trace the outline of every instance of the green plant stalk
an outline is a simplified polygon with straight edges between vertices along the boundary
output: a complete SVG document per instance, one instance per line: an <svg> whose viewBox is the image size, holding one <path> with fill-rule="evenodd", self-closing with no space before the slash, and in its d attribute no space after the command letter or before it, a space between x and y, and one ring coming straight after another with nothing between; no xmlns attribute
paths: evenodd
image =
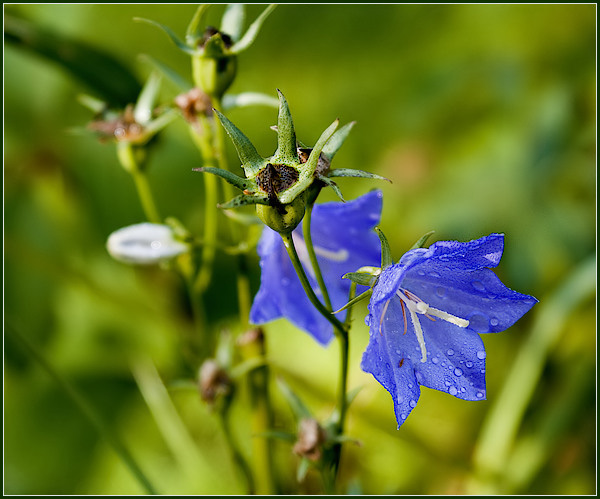
<svg viewBox="0 0 600 499"><path fill-rule="evenodd" d="M217 236L217 192L218 186L216 177L212 175L204 175L205 186L204 193L204 226L203 243L200 267L194 285L195 293L202 294L206 289L210 283L212 276L212 271L216 248ZM199 131L192 127L192 137L202 156L204 167L216 167L217 165L213 143L214 135L212 129L213 123L205 116L199 116Z"/></svg>
<svg viewBox="0 0 600 499"><path fill-rule="evenodd" d="M246 495L252 495L256 493L254 479L250 468L243 455L240 451L234 438L229 424L228 413L227 409L219 412L220 425L228 445L231 455L233 461L241 473L246 483Z"/></svg>
<svg viewBox="0 0 600 499"><path fill-rule="evenodd" d="M55 381L64 391L93 426L104 438L122 460L142 487L148 494L157 495L158 493L155 488L125 446L118 437L108 425L95 411L76 388L53 367L46 359L37 347L29 339L22 335L15 328L8 328L20 341L29 353L38 363Z"/></svg>
<svg viewBox="0 0 600 499"><path fill-rule="evenodd" d="M125 170L130 173L134 181L136 188L143 210L148 221L157 224L161 223L161 219L146 175L139 160L136 157L134 146L128 142L117 142L117 154L119 161Z"/></svg>
<svg viewBox="0 0 600 499"><path fill-rule="evenodd" d="M347 389L348 362L349 340L348 336L350 309L347 313L347 318L345 323L343 324L320 302L310 284L297 253L291 233L286 234L281 234L282 240L307 296L316 309L333 325L335 335L340 343L340 370L338 394L338 411L339 417L336 427L336 436L342 435L346 415L347 399L346 393ZM334 446L331 466L332 472L331 480L325 479L325 484L330 484L335 483L341 455L341 442ZM311 239L305 241L308 252L314 254L314 250ZM315 259L313 266L317 275L318 264ZM355 288L350 291L355 292Z"/></svg>
<svg viewBox="0 0 600 499"><path fill-rule="evenodd" d="M310 203L306 208L306 210L303 222L303 234L309 258L318 284L322 294L325 306L329 311L333 311L330 299L318 262L312 241L311 228L311 221L312 211L314 204Z"/></svg>

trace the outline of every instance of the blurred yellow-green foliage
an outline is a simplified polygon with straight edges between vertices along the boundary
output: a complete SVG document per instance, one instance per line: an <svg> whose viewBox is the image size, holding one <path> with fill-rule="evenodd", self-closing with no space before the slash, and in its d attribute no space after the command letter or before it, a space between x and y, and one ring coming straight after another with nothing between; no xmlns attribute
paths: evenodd
<svg viewBox="0 0 600 499"><path fill-rule="evenodd" d="M280 5L267 20L255 44L240 56L238 76L230 92L259 91L275 96L279 87L290 103L299 139L311 145L333 119L358 122L335 161L337 167L366 169L391 178L392 184L346 178L339 182L347 200L377 186L384 191L383 227L397 260L425 231L436 230L435 239L471 240L496 231L506 233L505 253L497 273L510 288L536 296L541 302L508 332L486 337L488 401L467 402L424 388L418 406L398 431L389 394L358 366L369 336L359 305L351 337L350 388L363 387L350 409L347 432L363 444L345 446L340 477L348 494L594 494L596 490L596 314L595 303L596 197L596 5ZM193 389L177 388L176 381L195 376L180 354L181 338L191 327L180 282L159 268L131 268L111 259L105 249L106 237L117 228L144 220L132 181L118 164L113 145L69 131L86 124L91 114L76 101L77 94L94 92L58 65L5 41L4 82L4 267L5 271L4 416L4 492L11 494L136 494L144 491L117 455L53 378L31 357L17 338L26 337L122 440L160 493L236 494L245 492L227 453L217 421ZM117 58L143 82L152 68L138 56L147 53L189 77L189 60L155 27L133 21L134 16L156 20L183 36L195 5L28 5L5 5L5 14L24 17L57 34L87 43ZM337 376L337 344L324 348L282 320L266 326L268 350L275 374L283 377L321 418L332 410ZM177 121L159 138L148 173L162 213L178 217L194 230L201 229L203 175L190 171L201 164L182 119ZM211 323L228 327L236 317L235 282L230 258L221 255L208 298ZM229 116L266 156L274 151L276 109L256 107L233 110ZM294 484L296 460L287 443L276 444L283 492L319 493L317 478L310 473L303 485ZM138 388L141 377L157 388L157 372L167 387L177 413L152 414ZM234 428L246 453L251 451L245 404L234 407ZM279 425L289 425L290 411L273 385ZM161 96L165 102L176 96L176 88L165 80ZM258 260L253 257L252 291L258 290ZM247 18L253 19L264 7L250 5ZM218 21L222 7L216 6L208 16ZM238 162L231 147L230 162ZM334 200L330 191L321 200Z"/></svg>

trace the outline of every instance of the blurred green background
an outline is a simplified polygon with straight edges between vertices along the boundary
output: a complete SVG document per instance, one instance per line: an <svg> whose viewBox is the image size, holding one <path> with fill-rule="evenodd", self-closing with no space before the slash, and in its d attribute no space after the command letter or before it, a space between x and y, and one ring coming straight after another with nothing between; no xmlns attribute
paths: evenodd
<svg viewBox="0 0 600 499"><path fill-rule="evenodd" d="M594 494L596 490L596 314L595 301L596 197L596 5L280 5L268 19L254 45L240 57L238 76L230 92L259 91L275 96L279 87L290 104L299 140L312 145L332 119L358 122L335 161L337 167L366 169L389 177L393 184L344 179L339 182L347 200L376 187L384 191L383 227L397 259L424 233L435 229L434 239L471 240L496 231L506 233L505 253L497 273L510 288L536 296L541 302L508 332L483 338L487 349L488 401L467 402L424 388L418 406L398 432L389 394L358 366L368 339L364 304L358 307L351 337L350 387L364 386L349 411L348 433L363 444L345 447L341 479L350 494ZM179 353L183 334L192 328L179 281L158 268L135 269L112 260L104 248L107 236L117 228L144 220L133 183L117 162L114 146L69 131L84 126L92 116L76 101L77 94L95 92L58 65L4 40L4 187L5 299L4 379L4 492L11 494L135 494L144 492L132 474L55 380L32 357L17 338L26 337L68 382L73 384L126 446L162 494L238 494L244 488L230 461L216 420L194 390L174 386L175 381L194 377ZM144 81L151 69L138 55L149 54L189 77L189 59L154 27L133 21L134 16L154 19L182 35L196 7L192 5L5 5L5 15L22 16L51 31L105 51ZM337 344L324 348L282 320L266 326L268 349L274 372L287 380L321 418L331 412L337 376ZM162 213L178 217L194 230L201 230L203 177L190 171L201 164L182 119L164 132L152 156L149 176ZM256 107L233 110L229 116L266 156L275 149L275 109ZM210 321L227 327L235 315L235 283L230 259L222 257L209 296ZM283 492L319 493L317 477L311 473L299 487L294 482L296 459L285 443L277 444ZM141 379L159 390L158 375L168 387L175 411L154 418L138 387ZM236 405L234 418L245 453L251 450L244 404ZM289 424L290 411L273 385L279 425ZM252 258L252 291L258 290L258 259ZM165 81L162 100L173 100L177 89ZM250 5L247 18L252 20L264 7ZM208 12L217 24L222 5ZM321 201L335 200L326 191ZM231 147L230 162L238 162Z"/></svg>

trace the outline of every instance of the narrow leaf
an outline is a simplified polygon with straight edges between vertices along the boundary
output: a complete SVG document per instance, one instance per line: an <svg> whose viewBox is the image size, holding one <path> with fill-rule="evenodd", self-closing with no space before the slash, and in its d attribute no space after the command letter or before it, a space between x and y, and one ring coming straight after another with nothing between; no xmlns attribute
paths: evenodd
<svg viewBox="0 0 600 499"><path fill-rule="evenodd" d="M155 69L161 73L175 85L178 89L182 91L186 91L192 87L192 83L169 66L166 64L146 54L140 54L140 59L152 65Z"/></svg>
<svg viewBox="0 0 600 499"><path fill-rule="evenodd" d="M201 4L197 9L188 26L186 30L185 38L188 46L195 48L198 41L202 36L202 31L200 27L202 25L202 21L206 12L210 6L210 4Z"/></svg>
<svg viewBox="0 0 600 499"><path fill-rule="evenodd" d="M333 188L333 189L343 203L345 200L338 185L333 181L327 177L319 175L318 179L325 183L327 185Z"/></svg>
<svg viewBox="0 0 600 499"><path fill-rule="evenodd" d="M302 419L310 419L313 417L311 413L301 400L296 394L282 378L277 378L277 383L280 390L282 394L288 403L297 421L299 421Z"/></svg>
<svg viewBox="0 0 600 499"><path fill-rule="evenodd" d="M356 122L350 122L335 132L334 134L324 147L322 153L331 161L344 142Z"/></svg>
<svg viewBox="0 0 600 499"><path fill-rule="evenodd" d="M337 128L339 124L339 119L336 119L321 135L317 142L312 150L308 160L305 166L307 172L310 172L311 177L313 175L316 169L318 163L319 157L325 145L332 136Z"/></svg>
<svg viewBox="0 0 600 499"><path fill-rule="evenodd" d="M87 108L96 114L100 114L107 110L107 104L103 101L92 96L85 94L81 94L76 97L80 104Z"/></svg>
<svg viewBox="0 0 600 499"><path fill-rule="evenodd" d="M251 24L246 32L240 40L232 46L232 52L236 53L240 53L248 48L255 40L262 25L271 12L275 9L276 5L275 4L271 4L263 11L255 21Z"/></svg>
<svg viewBox="0 0 600 499"><path fill-rule="evenodd" d="M277 108L279 107L279 102L277 98L258 92L244 92L236 95L228 94L224 95L222 102L222 107L225 111L237 108L258 105L262 105Z"/></svg>
<svg viewBox="0 0 600 499"><path fill-rule="evenodd" d="M279 100L279 108L277 129L278 139L278 147L273 158L275 161L288 162L293 163L297 161L296 142L296 135L294 130L294 126L290 110L287 101L279 89L277 89Z"/></svg>
<svg viewBox="0 0 600 499"><path fill-rule="evenodd" d="M177 117L178 113L173 109L169 109L155 119L151 121L146 125L145 129L145 133L150 136L152 136L165 127L170 123Z"/></svg>
<svg viewBox="0 0 600 499"><path fill-rule="evenodd" d="M414 249L423 248L426 242L429 238L429 237L435 233L435 231L430 231L421 237L411 248L411 250Z"/></svg>
<svg viewBox="0 0 600 499"><path fill-rule="evenodd" d="M256 175L264 163L264 159L260 156L251 142L230 120L217 110L214 110L222 125L233 142L247 177L252 177Z"/></svg>
<svg viewBox="0 0 600 499"><path fill-rule="evenodd" d="M336 314L351 307L357 303L369 297L372 293L372 289L367 289L367 290L348 302L348 303L338 310L332 313Z"/></svg>
<svg viewBox="0 0 600 499"><path fill-rule="evenodd" d="M148 78L138 98L133 111L134 118L136 122L142 125L146 125L151 119L153 110L160 88L161 78L159 74L153 71Z"/></svg>
<svg viewBox="0 0 600 499"><path fill-rule="evenodd" d="M372 286L377 278L370 273L358 272L350 272L342 276L343 279L348 279L351 281L361 285Z"/></svg>
<svg viewBox="0 0 600 499"><path fill-rule="evenodd" d="M253 186L253 182L245 178L239 176L229 171L220 168L210 167L202 167L198 168L194 168L193 171L210 173L218 176L226 180L230 184L236 187L241 190L245 190L252 186Z"/></svg>
<svg viewBox="0 0 600 499"><path fill-rule="evenodd" d="M302 482L306 476L307 473L310 467L310 461L306 458L302 458L299 463L298 466L296 476L298 482Z"/></svg>
<svg viewBox="0 0 600 499"><path fill-rule="evenodd" d="M243 206L254 205L258 204L269 205L269 201L266 196L262 197L248 196L242 194L231 200L225 203L217 205L220 209L230 209L239 207Z"/></svg>
<svg viewBox="0 0 600 499"><path fill-rule="evenodd" d="M143 18L136 17L133 21L147 23L157 27L164 31L169 37L174 44L181 50L191 56L198 55L197 51L189 46L180 39L170 28L155 21Z"/></svg>
<svg viewBox="0 0 600 499"><path fill-rule="evenodd" d="M388 179L379 175L367 172L361 170L351 169L333 169L328 172L328 177L352 177L369 178L374 179L385 180L391 183L392 182Z"/></svg>
<svg viewBox="0 0 600 499"><path fill-rule="evenodd" d="M375 231L376 231L380 239L381 245L381 268L383 269L389 267L393 263L391 255L391 251L387 239L384 234L379 227L375 227Z"/></svg>
<svg viewBox="0 0 600 499"><path fill-rule="evenodd" d="M245 4L228 4L222 17L220 30L221 32L230 36L234 42L239 40L242 34L242 31L245 18Z"/></svg>

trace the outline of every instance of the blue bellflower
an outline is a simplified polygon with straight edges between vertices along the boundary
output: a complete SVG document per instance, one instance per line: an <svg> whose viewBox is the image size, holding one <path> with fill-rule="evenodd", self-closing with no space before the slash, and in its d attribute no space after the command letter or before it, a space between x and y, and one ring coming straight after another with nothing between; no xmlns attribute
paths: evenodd
<svg viewBox="0 0 600 499"><path fill-rule="evenodd" d="M381 252L379 239L373 229L379 222L382 206L382 192L375 190L347 203L334 202L315 205L312 214L311 232L314 249L333 308L337 310L347 303L350 281L341 278L344 274L355 271L364 265L379 265ZM279 234L265 226L258 248L261 270L261 284L250 311L250 321L255 324L262 324L284 316L296 326L312 335L320 344L327 345L333 337L332 325L320 314L310 302L293 267ZM291 233L297 252L313 289L318 297L322 298L308 255L300 227ZM343 321L345 310L337 316Z"/></svg>
<svg viewBox="0 0 600 499"><path fill-rule="evenodd" d="M366 322L370 327L370 340L362 359L361 368L375 377L392 396L398 427L402 424L419 399L421 386L443 391L463 400L482 400L486 398L484 345L478 333L494 333L503 331L511 326L537 302L534 297L518 293L506 287L489 268L498 266L503 252L504 234L492 234L466 243L451 241L436 242L427 249L420 248L409 251L395 264L383 269L373 290Z"/></svg>

